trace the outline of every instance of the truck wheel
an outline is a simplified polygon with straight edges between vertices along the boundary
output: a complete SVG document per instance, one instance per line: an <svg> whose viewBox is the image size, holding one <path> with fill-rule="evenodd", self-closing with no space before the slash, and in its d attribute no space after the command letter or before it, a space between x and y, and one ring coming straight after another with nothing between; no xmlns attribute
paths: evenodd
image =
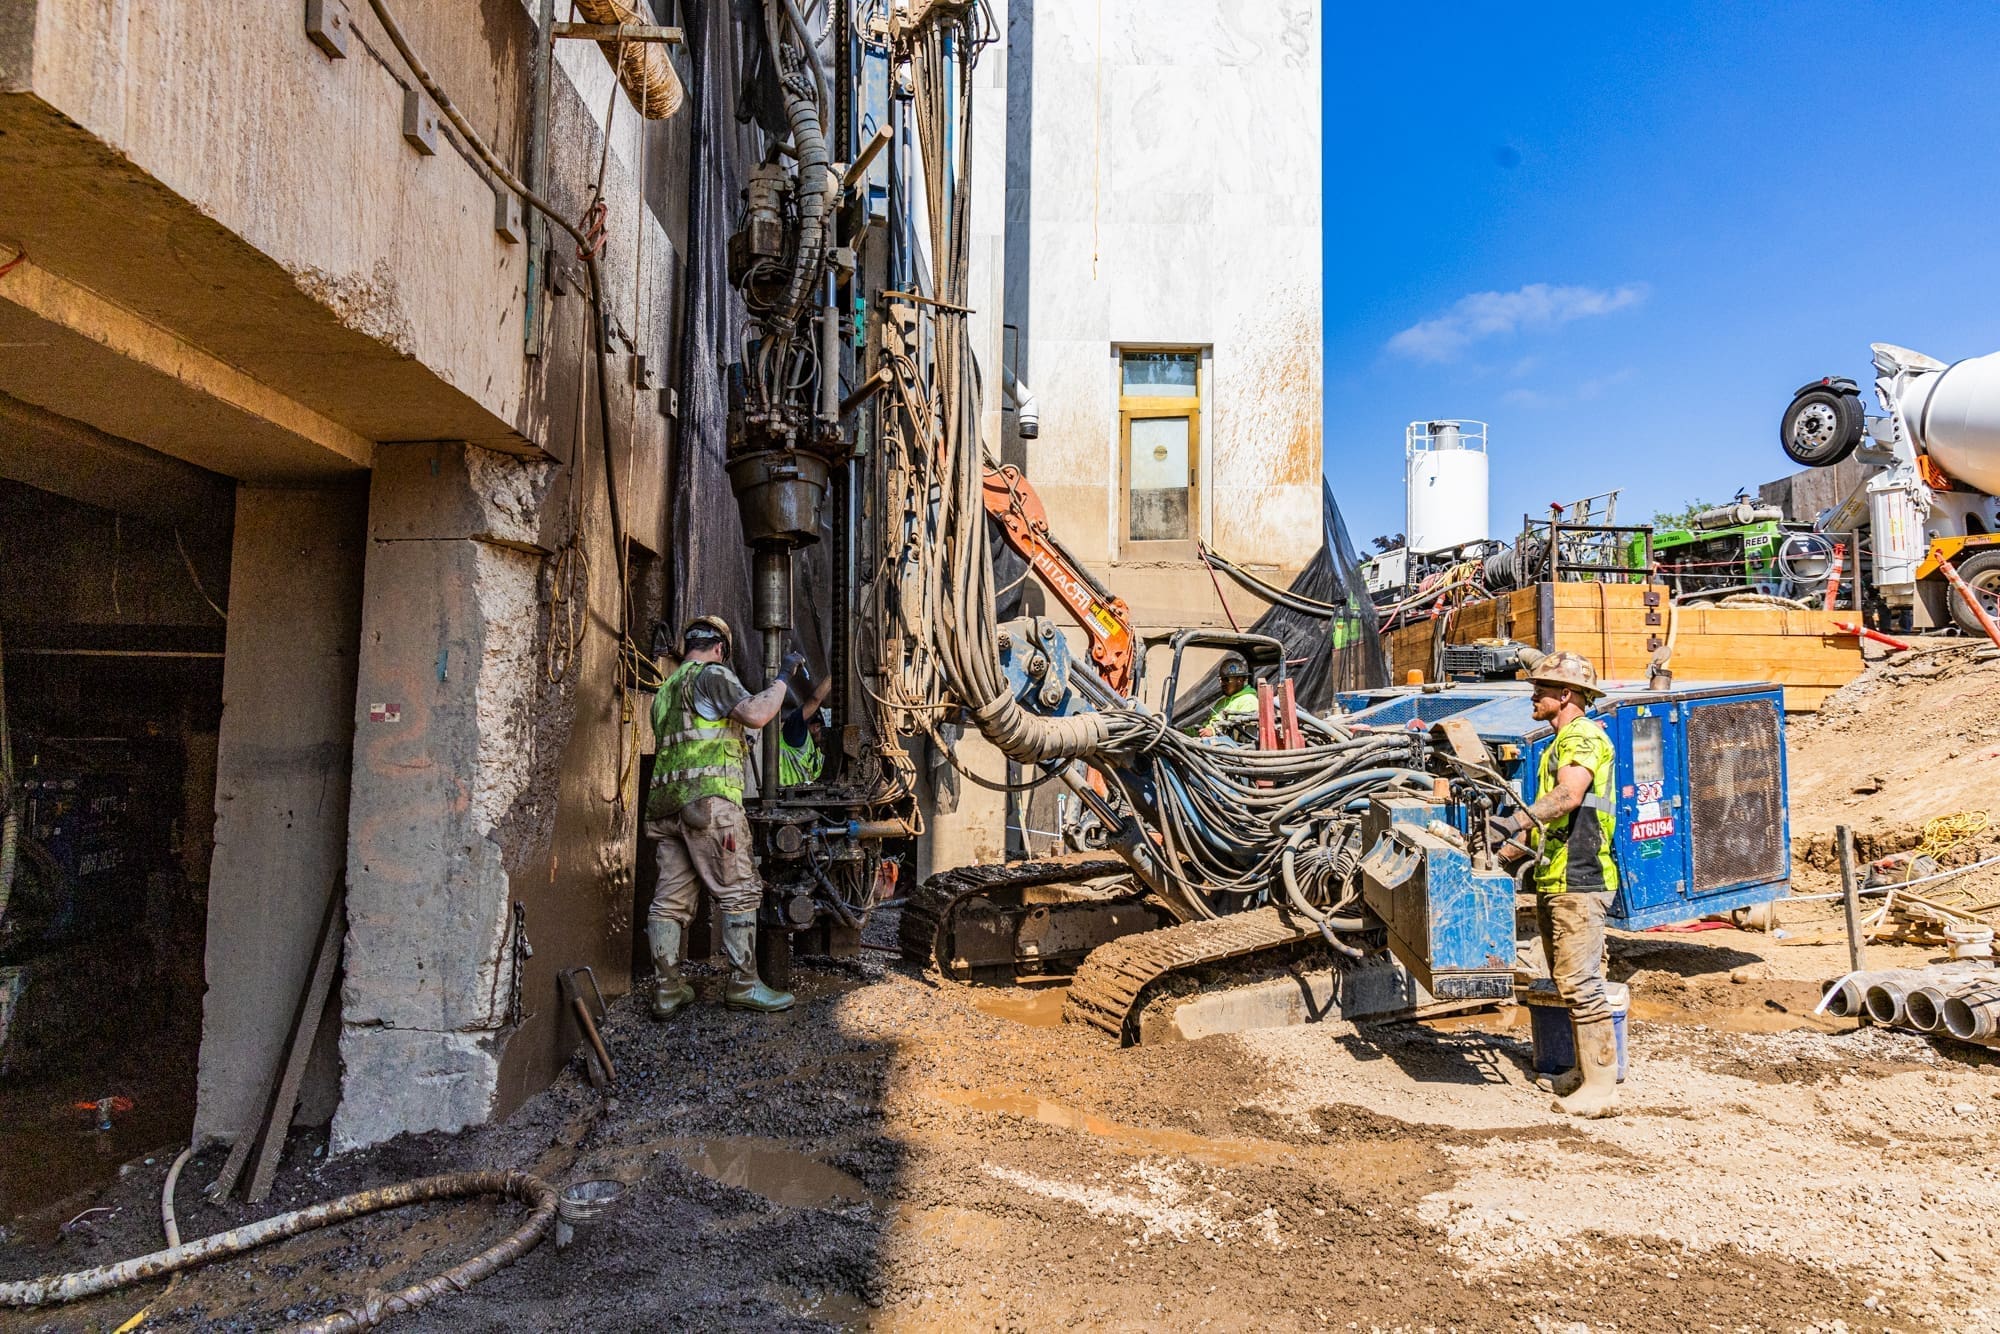
<svg viewBox="0 0 2000 1334"><path fill-rule="evenodd" d="M1797 394L1783 416L1780 441L1786 455L1802 467L1827 467L1838 463L1856 448L1865 434L1865 414L1859 396L1818 385Z"/></svg>
<svg viewBox="0 0 2000 1334"><path fill-rule="evenodd" d="M1986 550L1955 563L1958 572L1990 618L2000 624L2000 550ZM1958 591L1954 588L1950 594L1950 609L1953 620L1966 635L1984 639L1986 631Z"/></svg>

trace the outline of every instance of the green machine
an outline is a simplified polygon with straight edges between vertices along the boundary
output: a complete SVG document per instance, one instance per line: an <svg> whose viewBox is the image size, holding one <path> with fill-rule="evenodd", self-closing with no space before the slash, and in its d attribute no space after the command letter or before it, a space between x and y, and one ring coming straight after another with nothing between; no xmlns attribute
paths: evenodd
<svg viewBox="0 0 2000 1334"><path fill-rule="evenodd" d="M1833 540L1806 525L1785 523L1781 509L1739 501L1695 514L1689 527L1656 529L1652 535L1652 553L1661 579L1668 584L1677 600L1684 602L1716 601L1735 594L1755 593L1807 600L1824 594L1823 584L1832 566ZM1643 541L1635 537L1626 549L1633 569L1644 569Z"/></svg>

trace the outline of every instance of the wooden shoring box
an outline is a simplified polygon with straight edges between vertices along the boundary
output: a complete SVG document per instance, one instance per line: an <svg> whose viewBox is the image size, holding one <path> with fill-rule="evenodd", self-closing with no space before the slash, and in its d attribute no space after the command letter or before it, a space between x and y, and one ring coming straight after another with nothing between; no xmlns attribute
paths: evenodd
<svg viewBox="0 0 2000 1334"><path fill-rule="evenodd" d="M1626 583L1568 582L1528 587L1455 609L1449 615L1400 627L1384 637L1394 683L1403 683L1410 671L1421 671L1426 681L1438 679L1434 664L1438 648L1489 638L1510 638L1549 651L1565 649L1588 656L1605 681L1644 683L1650 658L1678 619L1671 668L1676 682L1765 681L1784 686L1787 712L1814 712L1828 695L1857 677L1864 667L1856 636L1835 629L1834 621L1856 618L1857 612L1750 607L1671 607L1665 587Z"/></svg>

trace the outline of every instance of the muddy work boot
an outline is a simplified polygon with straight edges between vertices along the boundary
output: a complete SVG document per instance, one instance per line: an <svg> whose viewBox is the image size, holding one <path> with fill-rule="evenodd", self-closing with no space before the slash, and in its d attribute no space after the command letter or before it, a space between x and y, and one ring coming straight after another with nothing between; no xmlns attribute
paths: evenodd
<svg viewBox="0 0 2000 1334"><path fill-rule="evenodd" d="M1577 1091L1554 1102L1554 1109L1573 1116L1590 1119L1614 1116L1618 1114L1617 1061L1614 1021L1608 1018L1576 1023L1575 1028L1581 1083Z"/></svg>
<svg viewBox="0 0 2000 1334"><path fill-rule="evenodd" d="M731 965L731 974L725 990L725 1007L772 1013L788 1010L794 1003L794 995L768 987L759 977L756 960L756 913L731 913L724 916L723 934L724 948Z"/></svg>
<svg viewBox="0 0 2000 1334"><path fill-rule="evenodd" d="M682 977L678 968L684 926L675 920L650 919L647 923L647 932L655 976L650 1011L655 1020L663 1021L695 999L695 990Z"/></svg>
<svg viewBox="0 0 2000 1334"><path fill-rule="evenodd" d="M1549 1077L1550 1090L1559 1098L1568 1097L1577 1092L1584 1082L1584 1077L1579 1055L1579 1063L1567 1070ZM1580 1053L1581 1048L1575 1037L1575 1023L1571 1020L1573 1053Z"/></svg>

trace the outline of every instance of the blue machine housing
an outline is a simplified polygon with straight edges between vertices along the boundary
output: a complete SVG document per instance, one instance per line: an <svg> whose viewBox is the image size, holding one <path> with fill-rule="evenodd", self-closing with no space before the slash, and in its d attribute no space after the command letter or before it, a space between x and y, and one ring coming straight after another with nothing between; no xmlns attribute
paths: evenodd
<svg viewBox="0 0 2000 1334"><path fill-rule="evenodd" d="M1782 690L1775 685L1729 682L1658 691L1640 688L1611 689L1590 711L1606 728L1617 756L1615 853L1621 886L1611 905L1609 925L1630 931L1783 898L1790 878L1790 851ZM1423 728L1452 717L1470 724L1527 801L1536 799L1539 762L1554 733L1532 717L1529 685L1510 681L1385 689L1341 696L1349 725L1382 729Z"/></svg>
<svg viewBox="0 0 2000 1334"><path fill-rule="evenodd" d="M1369 849L1359 865L1362 899L1384 928L1392 951L1436 1000L1506 999L1514 993L1515 882L1504 869L1476 869L1464 848L1430 830L1431 823L1449 811L1443 804L1412 796L1378 796L1371 799L1363 825L1363 844Z"/></svg>

